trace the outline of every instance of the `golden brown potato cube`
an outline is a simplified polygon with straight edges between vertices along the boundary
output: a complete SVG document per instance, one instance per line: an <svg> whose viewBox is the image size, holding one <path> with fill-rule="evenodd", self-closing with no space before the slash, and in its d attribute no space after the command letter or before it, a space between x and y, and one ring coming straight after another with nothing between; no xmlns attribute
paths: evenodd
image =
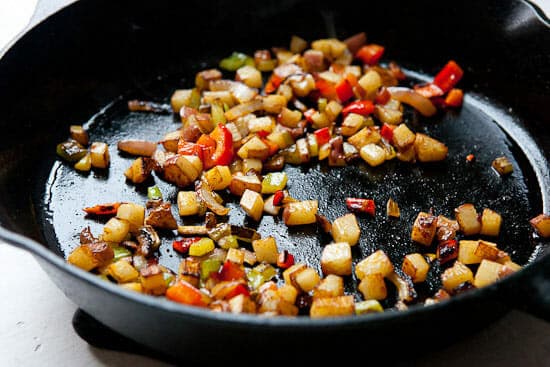
<svg viewBox="0 0 550 367"><path fill-rule="evenodd" d="M197 179L202 171L202 163L197 156L185 155L175 155L166 159L163 165L163 175L166 180L175 184L180 187L184 187L190 184Z"/></svg>
<svg viewBox="0 0 550 367"><path fill-rule="evenodd" d="M502 156L504 157L499 157L495 159L492 163L492 167L501 175L505 175L509 174L513 172L513 167L512 163L507 159L509 158Z"/></svg>
<svg viewBox="0 0 550 367"><path fill-rule="evenodd" d="M413 283L419 283L425 281L430 267L422 254L416 253L405 255L405 257L402 265L402 269L404 273L410 276Z"/></svg>
<svg viewBox="0 0 550 367"><path fill-rule="evenodd" d="M351 247L359 242L360 230L357 220L356 216L352 213L347 214L338 218L333 221L331 229L331 233L335 242L347 242Z"/></svg>
<svg viewBox="0 0 550 367"><path fill-rule="evenodd" d="M358 289L362 294L365 300L371 300L369 299L379 300L384 300L387 296L387 289L383 275L379 273L369 274L364 277L358 285Z"/></svg>
<svg viewBox="0 0 550 367"><path fill-rule="evenodd" d="M441 276L443 287L446 291L451 292L458 286L463 283L468 282L473 284L474 278L472 271L465 265L458 261L457 260L453 266L445 270Z"/></svg>
<svg viewBox="0 0 550 367"><path fill-rule="evenodd" d="M319 275L316 270L310 267L306 267L306 268L296 274L294 278L294 281L303 292L309 292L315 288L319 283L321 279Z"/></svg>
<svg viewBox="0 0 550 367"><path fill-rule="evenodd" d="M287 204L284 209L282 216L284 221L287 226L310 224L317 222L316 216L318 208L318 200L304 200L306 201L292 202Z"/></svg>
<svg viewBox="0 0 550 367"><path fill-rule="evenodd" d="M480 234L490 236L498 236L499 234L502 221L501 215L491 209L485 208L482 213L481 218L481 223Z"/></svg>
<svg viewBox="0 0 550 367"><path fill-rule="evenodd" d="M414 142L414 146L417 160L421 162L429 162L440 161L444 160L447 156L448 152L448 147L441 142L427 135L421 133L417 133L416 138Z"/></svg>
<svg viewBox="0 0 550 367"><path fill-rule="evenodd" d="M494 261L500 262L505 261L510 261L509 255L505 252L499 249L494 245L485 241L480 240L474 252L474 255L480 257L478 258Z"/></svg>
<svg viewBox="0 0 550 367"><path fill-rule="evenodd" d="M281 110L280 114L278 116L278 122L283 125L287 127L293 128L298 127L298 126L302 119L302 112L298 110L291 110L284 106Z"/></svg>
<svg viewBox="0 0 550 367"><path fill-rule="evenodd" d="M253 241L252 246L256 255L256 260L260 262L264 262L272 264L276 264L278 256L278 250L275 238L270 236L265 238Z"/></svg>
<svg viewBox="0 0 550 367"><path fill-rule="evenodd" d="M381 123L385 123L389 124L396 125L401 123L403 119L403 111L399 108L394 108L393 106L389 107L390 103L395 103L391 101L399 102L393 99L389 99L391 100L385 105L375 105L374 115ZM397 106L401 106L398 103Z"/></svg>
<svg viewBox="0 0 550 367"><path fill-rule="evenodd" d="M386 161L386 151L381 146L371 143L369 143L361 148L359 153L362 159L372 167L378 166Z"/></svg>
<svg viewBox="0 0 550 367"><path fill-rule="evenodd" d="M178 211L180 216L187 216L194 215L198 214L200 207L200 202L198 197L195 191L179 191L177 197L177 201Z"/></svg>
<svg viewBox="0 0 550 367"><path fill-rule="evenodd" d="M277 114L281 113L282 109L287 106L287 100L284 96L280 95L268 95L263 98L263 109L264 109L266 113L273 114Z"/></svg>
<svg viewBox="0 0 550 367"><path fill-rule="evenodd" d="M321 281L313 291L313 297L315 298L344 296L344 282L342 277L334 274L330 274L321 280Z"/></svg>
<svg viewBox="0 0 550 367"><path fill-rule="evenodd" d="M248 120L248 124L249 132L252 133L266 132L270 133L274 130L275 126L275 121L273 117L269 116L260 117L252 118Z"/></svg>
<svg viewBox="0 0 550 367"><path fill-rule="evenodd" d="M204 70L197 73L195 79L195 86L200 90L209 89L210 80L211 81L215 80L219 80L223 77L222 72L216 69L206 69L208 70Z"/></svg>
<svg viewBox="0 0 550 367"><path fill-rule="evenodd" d="M144 223L145 213L145 207L141 205L133 203L122 203L117 210L116 217L120 219L126 220L130 225L130 231L133 232L137 231Z"/></svg>
<svg viewBox="0 0 550 367"><path fill-rule="evenodd" d="M119 283L123 283L132 282L138 279L139 275L138 271L134 268L131 264L124 260L120 260L108 266L108 273Z"/></svg>
<svg viewBox="0 0 550 367"><path fill-rule="evenodd" d="M289 284L282 284L277 290L277 292L282 299L291 304L295 304L298 293L298 290L293 286Z"/></svg>
<svg viewBox="0 0 550 367"><path fill-rule="evenodd" d="M392 140L393 144L397 147L399 151L404 151L412 147L415 141L416 137L415 133L410 130L405 124L399 124L393 131L393 135Z"/></svg>
<svg viewBox="0 0 550 367"><path fill-rule="evenodd" d="M460 240L459 243L458 261L466 265L475 264L479 264L481 261L483 258L475 254L477 248L480 240Z"/></svg>
<svg viewBox="0 0 550 367"><path fill-rule="evenodd" d="M365 123L365 118L361 115L353 113L349 113L344 119L341 126L341 132L343 136L351 136L355 134L362 128Z"/></svg>
<svg viewBox="0 0 550 367"><path fill-rule="evenodd" d="M102 239L107 242L113 242L118 243L124 240L127 236L130 230L130 223L126 220L113 217L105 224L103 230Z"/></svg>
<svg viewBox="0 0 550 367"><path fill-rule="evenodd" d="M204 178L208 184L211 189L216 191L218 190L222 190L226 188L230 185L232 178L231 172L228 166L215 166L209 170L204 173Z"/></svg>
<svg viewBox="0 0 550 367"><path fill-rule="evenodd" d="M176 153L178 149L178 143L182 135L182 134L181 130L178 130L167 133L160 142L163 146L166 151Z"/></svg>
<svg viewBox="0 0 550 367"><path fill-rule="evenodd" d="M339 242L335 243L329 244L324 247L321 256L321 267L324 274L347 275L351 275L352 271L352 258L350 245L346 242Z"/></svg>
<svg viewBox="0 0 550 367"><path fill-rule="evenodd" d="M308 266L302 263L297 263L284 270L283 273L283 278L286 284L292 285L298 289L299 289L297 285L294 283L294 279L296 275L307 267Z"/></svg>
<svg viewBox="0 0 550 367"><path fill-rule="evenodd" d="M256 135L250 139L245 143L241 146L237 152L237 154L241 159L248 158L256 158L262 160L266 159L269 155L269 147Z"/></svg>
<svg viewBox="0 0 550 367"><path fill-rule="evenodd" d="M225 259L237 264L243 264L244 262L245 253L244 253L243 249L231 248L229 248Z"/></svg>
<svg viewBox="0 0 550 367"><path fill-rule="evenodd" d="M383 250L378 250L355 265L355 274L359 279L363 279L366 275L371 274L379 273L385 276L391 274L394 270L393 265L388 257Z"/></svg>
<svg viewBox="0 0 550 367"><path fill-rule="evenodd" d="M479 288L489 285L506 276L515 272L513 268L499 263L484 259L481 262L476 272L474 281L474 285Z"/></svg>
<svg viewBox="0 0 550 367"><path fill-rule="evenodd" d="M240 314L241 313L256 313L256 304L252 301L250 297L244 295L244 294L240 294L233 297L229 301L229 312Z"/></svg>
<svg viewBox="0 0 550 367"><path fill-rule="evenodd" d="M549 238L550 236L550 216L545 214L541 214L529 220L531 225L541 237L545 238Z"/></svg>
<svg viewBox="0 0 550 367"><path fill-rule="evenodd" d="M338 297L318 298L314 298L310 310L310 318L316 318L329 317L342 316L353 315L355 310L353 296L340 296Z"/></svg>
<svg viewBox="0 0 550 367"><path fill-rule="evenodd" d="M240 206L250 217L256 221L261 220L264 204L262 197L259 193L248 189L246 189L243 194L240 201Z"/></svg>
<svg viewBox="0 0 550 367"><path fill-rule="evenodd" d="M110 157L109 150L107 144L102 142L93 142L90 147L90 151L91 163L92 167L103 169L109 167Z"/></svg>
<svg viewBox="0 0 550 367"><path fill-rule="evenodd" d="M263 164L261 160L252 158L246 158L242 160L242 173L246 173L252 170L255 172L260 173L262 172Z"/></svg>
<svg viewBox="0 0 550 367"><path fill-rule="evenodd" d="M192 89L178 89L180 90L175 90L171 97L171 104L172 108L175 113L178 113L183 106L186 106L190 105L192 97Z"/></svg>
<svg viewBox="0 0 550 367"><path fill-rule="evenodd" d="M437 228L437 217L429 213L424 212L420 212L417 217L413 225L411 236L412 240L425 246L430 246L435 236Z"/></svg>
<svg viewBox="0 0 550 367"><path fill-rule="evenodd" d="M243 175L238 174L234 175L233 174L229 187L231 193L238 196L242 196L245 190L250 190L256 192L261 192L261 182L259 178L255 175Z"/></svg>
<svg viewBox="0 0 550 367"><path fill-rule="evenodd" d="M442 215L438 216L436 236L439 241L445 241L455 239L456 233L460 228L459 224L456 220L452 220Z"/></svg>
<svg viewBox="0 0 550 367"><path fill-rule="evenodd" d="M121 287L125 289L141 293L143 292L143 289L141 283L137 282L129 282L131 283L126 283L120 284L120 288Z"/></svg>
<svg viewBox="0 0 550 367"><path fill-rule="evenodd" d="M139 157L133 161L132 165L124 172L125 177L133 183L138 184L142 183L151 177L151 173L155 166L154 160L144 157Z"/></svg>
<svg viewBox="0 0 550 367"><path fill-rule="evenodd" d="M408 162L410 163L415 162L416 158L416 154L415 150L413 146L401 151L398 151L396 155L398 160L402 161L403 162Z"/></svg>
<svg viewBox="0 0 550 367"><path fill-rule="evenodd" d="M164 278L164 274L159 266L155 264L147 266L140 271L140 278L144 293L155 295L161 295L165 293L167 288L166 280Z"/></svg>
<svg viewBox="0 0 550 367"><path fill-rule="evenodd" d="M374 97L378 89L378 88L382 86L382 80L379 74L374 70L368 70L358 81L358 83L365 92L368 97Z"/></svg>
<svg viewBox="0 0 550 367"><path fill-rule="evenodd" d="M240 81L252 88L261 88L263 83L262 78L261 72L252 66L246 65L238 69L236 72L235 80Z"/></svg>
<svg viewBox="0 0 550 367"><path fill-rule="evenodd" d="M476 209L474 205L470 203L466 203L461 205L455 209L455 216L459 224L461 230L463 234L467 236L477 234L480 232L481 227L481 223Z"/></svg>
<svg viewBox="0 0 550 367"><path fill-rule="evenodd" d="M97 267L98 264L92 253L91 249L87 245L82 245L75 248L67 258L68 262L86 271L89 271Z"/></svg>
<svg viewBox="0 0 550 367"><path fill-rule="evenodd" d="M381 136L378 131L371 127L364 127L356 133L349 137L347 141L351 144L358 150L359 150L364 146L368 144L376 144L381 141Z"/></svg>

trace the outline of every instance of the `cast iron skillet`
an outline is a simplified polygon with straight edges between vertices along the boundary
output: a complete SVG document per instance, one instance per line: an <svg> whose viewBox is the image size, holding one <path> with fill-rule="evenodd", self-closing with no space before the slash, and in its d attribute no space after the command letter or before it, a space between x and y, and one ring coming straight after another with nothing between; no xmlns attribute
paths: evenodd
<svg viewBox="0 0 550 367"><path fill-rule="evenodd" d="M291 353L293 361L325 356L318 347L346 341L342 359L364 358L364 350L379 351L388 346L409 352L447 342L485 326L513 307L522 308L548 320L550 316L548 243L535 236L527 223L530 218L550 208L548 152L550 146L547 107L550 95L550 32L547 24L530 4L520 1L443 5L438 2L368 3L327 3L287 0L266 4L247 0L228 2L138 2L80 1L52 16L22 36L0 59L1 152L0 157L0 236L8 242L32 252L57 285L87 313L119 333L181 362L208 358L241 361L244 353L248 361L280 351ZM361 218L362 239L353 252L357 260L382 247L398 265L403 254L420 249L409 240L410 225L418 211L433 208L435 212L450 216L454 207L467 201L502 212L506 224L497 242L518 262L526 268L488 288L467 292L432 307L412 306L408 311L314 321L308 318L268 318L246 315L218 314L124 291L66 264L63 256L75 246L80 229L87 224L97 233L102 224L83 218L80 209L87 204L117 200L144 201L144 188L125 185L121 174L131 159L116 153L115 142L122 137L153 139L178 126L172 116L129 114L123 104L130 97L165 102L174 88L189 86L196 71L213 65L233 50L249 52L274 45L286 45L292 33L310 40L330 36L344 37L366 30L370 40L387 46L387 58L401 62L413 81L429 78L451 57L467 69L461 86L468 92L463 109L426 119L407 113L407 121L414 130L426 132L449 145L449 157L444 163L410 166L395 161L374 169L363 165L331 170L317 163L306 167L288 167L291 194L300 199L319 198L321 212L331 220L344 213L343 199L348 196L368 196L383 204L391 196L403 208L400 221L387 221L381 209L374 219ZM86 122L93 139L108 142L114 155L109 173L97 171L83 176L56 160L54 146L66 138L69 124ZM272 234L300 260L317 267L321 248L328 240L310 228L287 229L275 220L264 220L258 225L248 221L236 208L229 221L256 227L263 235ZM512 177L501 178L489 169L490 161L501 154L510 157L515 165ZM419 290L419 296L438 288L440 267L435 265L427 285ZM179 257L163 248L160 261L174 269ZM167 199L175 201L175 189L156 178ZM464 156L475 153L476 163L467 166Z"/></svg>

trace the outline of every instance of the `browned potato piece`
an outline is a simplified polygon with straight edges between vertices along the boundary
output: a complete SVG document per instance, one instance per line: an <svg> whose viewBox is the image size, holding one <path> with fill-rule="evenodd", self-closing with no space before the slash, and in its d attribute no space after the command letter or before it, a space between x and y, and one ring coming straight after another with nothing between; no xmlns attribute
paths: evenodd
<svg viewBox="0 0 550 367"><path fill-rule="evenodd" d="M150 176L151 178L151 173L155 167L156 163L153 159L144 157L140 157L135 160L132 164L124 173L124 174L128 180L135 184L139 184L145 182Z"/></svg>
<svg viewBox="0 0 550 367"><path fill-rule="evenodd" d="M177 153L178 147L178 142L182 135L182 131L181 130L178 130L167 133L160 142L163 146L166 151Z"/></svg>
<svg viewBox="0 0 550 367"><path fill-rule="evenodd" d="M258 136L254 136L241 146L241 148L237 151L237 155L242 159L247 158L256 158L262 160L266 159L269 155L269 148Z"/></svg>
<svg viewBox="0 0 550 367"><path fill-rule="evenodd" d="M202 162L197 156L187 155L175 155L165 160L163 167L164 174L163 172L164 179L175 184L180 187L184 187L189 185L195 181L198 178L202 171Z"/></svg>
<svg viewBox="0 0 550 367"><path fill-rule="evenodd" d="M128 154L139 156L151 157L157 148L157 143L143 140L120 140L117 145L117 149Z"/></svg>
<svg viewBox="0 0 550 367"><path fill-rule="evenodd" d="M474 281L474 277L472 271L465 265L458 261L456 261L453 267L446 269L441 276L442 281L444 289L449 292L453 292L454 289L461 284L466 282L473 283Z"/></svg>
<svg viewBox="0 0 550 367"><path fill-rule="evenodd" d="M222 72L217 69L206 69L208 70L204 70L197 73L195 79L195 86L200 90L209 89L210 87L210 81L219 80L223 77Z"/></svg>
<svg viewBox="0 0 550 367"><path fill-rule="evenodd" d="M318 204L317 200L307 200L303 201L295 202L288 203L285 207L283 211L283 220L287 226L310 224L315 223L317 220L315 214L317 214Z"/></svg>
<svg viewBox="0 0 550 367"><path fill-rule="evenodd" d="M485 208L482 213L481 218L481 223L480 234L490 236L498 236L500 229L502 221L501 215L491 209Z"/></svg>
<svg viewBox="0 0 550 367"><path fill-rule="evenodd" d="M287 100L284 96L278 95L268 95L264 97L263 98L263 108L267 113L274 114L279 114L282 110L287 104Z"/></svg>
<svg viewBox="0 0 550 367"><path fill-rule="evenodd" d="M248 189L246 189L243 194L240 201L240 206L250 217L256 221L260 220L262 215L264 204L262 197L259 193Z"/></svg>
<svg viewBox="0 0 550 367"><path fill-rule="evenodd" d="M513 166L511 162L510 162L508 158L503 156L504 157L499 157L495 159L492 163L492 167L501 175L507 175L513 172Z"/></svg>
<svg viewBox="0 0 550 367"><path fill-rule="evenodd" d="M343 136L351 136L355 134L364 126L365 122L365 117L361 115L353 113L349 113L344 119L342 123L341 130Z"/></svg>
<svg viewBox="0 0 550 367"><path fill-rule="evenodd" d="M87 146L89 142L89 136L87 131L80 125L71 125L70 128L70 134L71 138L75 140L79 143L84 146Z"/></svg>
<svg viewBox="0 0 550 367"><path fill-rule="evenodd" d="M358 263L355 267L355 273L358 279L363 279L366 275L370 274L381 273L384 277L392 273L394 269L393 265L383 250L378 250Z"/></svg>
<svg viewBox="0 0 550 367"><path fill-rule="evenodd" d="M510 261L510 258L508 254L490 243L480 240L474 252L474 255L480 258L499 262Z"/></svg>
<svg viewBox="0 0 550 367"><path fill-rule="evenodd" d="M414 142L414 146L417 160L421 162L431 162L444 160L447 156L448 152L447 146L441 142L422 133L417 133L416 138Z"/></svg>
<svg viewBox="0 0 550 367"><path fill-rule="evenodd" d="M134 232L138 230L144 224L145 212L145 207L141 205L133 203L127 202L129 203L122 203L117 210L116 217L120 219L126 220L130 225L130 232Z"/></svg>
<svg viewBox="0 0 550 367"><path fill-rule="evenodd" d="M354 302L353 296L341 296L337 297L319 298L314 298L310 310L310 317L315 318L329 317L340 316L353 315L355 311Z"/></svg>
<svg viewBox="0 0 550 367"><path fill-rule="evenodd" d="M460 228L459 224L456 220L452 220L444 216L440 215L438 216L436 236L439 241L445 241L455 239L456 233Z"/></svg>
<svg viewBox="0 0 550 367"><path fill-rule="evenodd" d="M381 136L378 131L371 127L364 127L356 133L349 137L347 141L351 144L358 150L359 150L364 146L368 144L375 144L381 141Z"/></svg>
<svg viewBox="0 0 550 367"><path fill-rule="evenodd" d="M339 242L326 245L323 250L321 256L321 267L324 274L347 275L351 275L352 271L352 258L350 245L346 242Z"/></svg>
<svg viewBox="0 0 550 367"><path fill-rule="evenodd" d="M360 234L360 229L355 214L349 213L345 215L334 220L331 227L331 233L335 242L345 242L352 246L357 244L359 240Z"/></svg>
<svg viewBox="0 0 550 367"><path fill-rule="evenodd" d="M70 254L67 259L69 263L78 267L86 271L90 271L95 268L96 268L98 264L93 255L90 248L86 245L82 245L75 248Z"/></svg>
<svg viewBox="0 0 550 367"><path fill-rule="evenodd" d="M252 244L257 261L262 262L273 264L277 263L278 254L278 250L275 238L269 236L269 237L253 241Z"/></svg>
<svg viewBox="0 0 550 367"><path fill-rule="evenodd" d="M117 281L117 283L123 283L132 282L138 279L139 275L138 271L130 264L126 261L120 260L108 266L108 271L109 275Z"/></svg>
<svg viewBox="0 0 550 367"><path fill-rule="evenodd" d="M429 265L422 254L416 253L406 255L403 262L402 267L403 272L409 276L414 283L419 283L425 281L429 270Z"/></svg>
<svg viewBox="0 0 550 367"><path fill-rule="evenodd" d="M308 292L314 289L318 285L321 280L318 273L312 268L304 264L296 264L286 269L283 273L283 277L286 283L291 285L295 287L295 288L304 292Z"/></svg>
<svg viewBox="0 0 550 367"><path fill-rule="evenodd" d="M362 293L364 300L384 300L387 296L387 289L383 275L379 273L375 273L366 275L361 281L358 286L358 290Z"/></svg>
<svg viewBox="0 0 550 367"><path fill-rule="evenodd" d="M515 272L516 271L512 267L488 260L484 259L479 266L476 272L474 281L474 285L479 288L482 287L487 286L506 276Z"/></svg>
<svg viewBox="0 0 550 367"><path fill-rule="evenodd" d="M481 223L476 209L474 205L470 203L466 203L461 205L455 209L455 216L459 224L460 228L464 235L468 236L480 233Z"/></svg>
<svg viewBox="0 0 550 367"><path fill-rule="evenodd" d="M550 237L550 216L545 214L541 214L529 220L531 225L537 232L541 237L548 238Z"/></svg>
<svg viewBox="0 0 550 367"><path fill-rule="evenodd" d="M437 227L437 217L431 214L423 212L420 212L417 217L413 225L411 236L412 240L426 246L430 246L435 236Z"/></svg>
<svg viewBox="0 0 550 367"><path fill-rule="evenodd" d="M328 297L335 297L344 295L344 282L342 277L337 275L331 274L326 275L321 281L313 291L313 297L317 298Z"/></svg>
<svg viewBox="0 0 550 367"><path fill-rule="evenodd" d="M146 267L140 271L140 277L141 283L144 293L155 295L161 295L166 292L167 286L163 273L161 269L157 264L153 264Z"/></svg>
<svg viewBox="0 0 550 367"><path fill-rule="evenodd" d="M399 124L393 131L393 135L392 140L393 144L397 147L399 151L404 151L412 147L415 141L416 137L415 133L410 130L405 124Z"/></svg>
<svg viewBox="0 0 550 367"><path fill-rule="evenodd" d="M242 196L245 190L250 190L256 192L261 192L261 182L259 178L255 175L249 175L251 176L245 175L236 174L232 176L229 187L231 193L238 196Z"/></svg>
<svg viewBox="0 0 550 367"><path fill-rule="evenodd" d="M475 254L477 248L480 240L459 240L459 249L458 256L457 260L462 263L467 265L480 263L483 258Z"/></svg>
<svg viewBox="0 0 550 367"><path fill-rule="evenodd" d="M110 162L110 156L109 152L108 145L102 142L93 142L90 147L90 151L91 163L92 167L99 168L103 169L108 167Z"/></svg>

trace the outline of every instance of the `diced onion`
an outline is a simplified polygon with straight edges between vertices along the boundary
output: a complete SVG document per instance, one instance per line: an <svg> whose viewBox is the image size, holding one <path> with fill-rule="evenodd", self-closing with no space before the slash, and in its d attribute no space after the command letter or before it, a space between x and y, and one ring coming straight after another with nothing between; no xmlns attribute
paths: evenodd
<svg viewBox="0 0 550 367"><path fill-rule="evenodd" d="M431 100L417 93L413 90L409 88L401 87L388 87L388 90L393 98L403 103L410 105L418 111L424 116L431 116L435 114L437 110Z"/></svg>

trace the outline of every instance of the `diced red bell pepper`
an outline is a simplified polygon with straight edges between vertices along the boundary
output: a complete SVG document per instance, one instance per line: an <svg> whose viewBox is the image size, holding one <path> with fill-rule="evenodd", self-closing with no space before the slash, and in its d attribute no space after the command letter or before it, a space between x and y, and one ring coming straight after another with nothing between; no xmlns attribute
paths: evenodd
<svg viewBox="0 0 550 367"><path fill-rule="evenodd" d="M278 190L274 193L273 200L273 204L274 206L278 206L282 205L282 202L284 198L284 193L282 190Z"/></svg>
<svg viewBox="0 0 550 367"><path fill-rule="evenodd" d="M196 242L197 242L202 239L200 238L202 237L190 237L179 240L177 240L173 241L172 245L174 250L182 254L187 254L191 245Z"/></svg>
<svg viewBox="0 0 550 367"><path fill-rule="evenodd" d="M347 79L342 79L335 87L336 94L338 98L338 99L341 103L345 102L352 98L354 95L353 89L351 85L348 81Z"/></svg>
<svg viewBox="0 0 550 367"><path fill-rule="evenodd" d="M444 94L449 91L459 82L463 75L463 71L459 65L454 61L450 60L440 71L434 78L433 83L443 90Z"/></svg>
<svg viewBox="0 0 550 367"><path fill-rule="evenodd" d="M281 252L280 252L277 259L277 265L279 268L286 269L294 265L295 261L294 257L291 253L286 250L285 250Z"/></svg>
<svg viewBox="0 0 550 367"><path fill-rule="evenodd" d="M473 154L468 154L466 157L466 161L469 162L473 162L475 159L475 155Z"/></svg>
<svg viewBox="0 0 550 367"><path fill-rule="evenodd" d="M274 73L272 73L266 84L264 88L264 92L267 94L270 94L276 91L282 82L284 80L278 76Z"/></svg>
<svg viewBox="0 0 550 367"><path fill-rule="evenodd" d="M390 100L391 96L391 94L386 87L382 86L377 92L375 98L376 105L377 104L384 105Z"/></svg>
<svg viewBox="0 0 550 367"><path fill-rule="evenodd" d="M369 44L360 48L355 55L355 58L361 60L364 64L373 65L377 64L384 52L384 47L380 45L374 44Z"/></svg>
<svg viewBox="0 0 550 367"><path fill-rule="evenodd" d="M345 65L338 63L332 63L329 68L329 71L331 71L337 74L343 75L346 69Z"/></svg>
<svg viewBox="0 0 550 367"><path fill-rule="evenodd" d="M345 118L349 113L353 113L365 116L372 114L374 111L374 105L372 101L368 100L360 100L352 102L343 108L342 113Z"/></svg>
<svg viewBox="0 0 550 367"><path fill-rule="evenodd" d="M189 283L183 280L181 280L175 284L167 289L166 293L166 297L171 300L177 302L184 304L202 307L206 307L207 305L204 294L198 289Z"/></svg>
<svg viewBox="0 0 550 367"><path fill-rule="evenodd" d="M391 142L393 137L393 131L395 127L394 125L390 125L386 123L384 123L381 128L380 132L381 136L389 142Z"/></svg>
<svg viewBox="0 0 550 367"><path fill-rule="evenodd" d="M334 85L326 80L321 78L318 78L315 83L315 87L319 92L322 98L323 97L329 99L329 100L336 99L336 91Z"/></svg>
<svg viewBox="0 0 550 367"><path fill-rule="evenodd" d="M239 283L233 287L233 289L228 292L224 297L224 299L228 300L232 298L241 294L245 296L250 296L250 292L248 288L245 284Z"/></svg>
<svg viewBox="0 0 550 367"><path fill-rule="evenodd" d="M271 133L265 130L260 130L262 131L257 132L257 135L261 138L265 138Z"/></svg>
<svg viewBox="0 0 550 367"><path fill-rule="evenodd" d="M243 279L246 275L243 265L235 263L227 259L222 266L219 271L219 279L223 281L227 281Z"/></svg>
<svg viewBox="0 0 550 367"><path fill-rule="evenodd" d="M215 143L215 148L211 146L203 146L203 164L206 169L219 165L229 165L233 159L233 142L232 135L225 125L220 124L210 133L210 137Z"/></svg>
<svg viewBox="0 0 550 367"><path fill-rule="evenodd" d="M459 249L457 240L448 240L442 242L438 244L437 251L437 256L439 260L440 264L444 264L448 262L457 258Z"/></svg>
<svg viewBox="0 0 550 367"><path fill-rule="evenodd" d="M199 157L200 160L203 161L203 151L202 146L196 143L186 142L185 140L181 139L180 139L178 143L178 154L183 155L193 155Z"/></svg>
<svg viewBox="0 0 550 367"><path fill-rule="evenodd" d="M202 134L197 141L196 144L204 146L216 147L216 141L208 135L206 134Z"/></svg>
<svg viewBox="0 0 550 367"><path fill-rule="evenodd" d="M268 152L269 156L271 156L275 154L280 150L279 146L275 143L265 138L261 138L262 141L268 146L269 150Z"/></svg>
<svg viewBox="0 0 550 367"><path fill-rule="evenodd" d="M460 89L454 88L450 90L445 99L445 105L451 107L459 107L462 105L463 101L463 91Z"/></svg>
<svg viewBox="0 0 550 367"><path fill-rule="evenodd" d="M375 204L374 200L370 199L356 198L346 198L346 205L349 210L354 212L365 213L370 214L368 215L375 216Z"/></svg>
<svg viewBox="0 0 550 367"><path fill-rule="evenodd" d="M329 129L328 127L324 127L314 131L314 134L317 140L318 146L324 145L325 144L329 142L331 138L331 134Z"/></svg>
<svg viewBox="0 0 550 367"><path fill-rule="evenodd" d="M313 122L312 117L315 113L316 112L318 112L313 108L309 108L311 109L306 110L303 114L306 119L307 122L311 123Z"/></svg>
<svg viewBox="0 0 550 367"><path fill-rule="evenodd" d="M437 85L433 83L427 83L423 84L415 85L414 88L415 92L427 98L429 98L443 96L444 94L443 90Z"/></svg>
<svg viewBox="0 0 550 367"><path fill-rule="evenodd" d="M117 202L112 203L100 204L90 207L83 208L84 211L88 214L101 216L114 215L116 214L118 209L122 203L118 202Z"/></svg>

